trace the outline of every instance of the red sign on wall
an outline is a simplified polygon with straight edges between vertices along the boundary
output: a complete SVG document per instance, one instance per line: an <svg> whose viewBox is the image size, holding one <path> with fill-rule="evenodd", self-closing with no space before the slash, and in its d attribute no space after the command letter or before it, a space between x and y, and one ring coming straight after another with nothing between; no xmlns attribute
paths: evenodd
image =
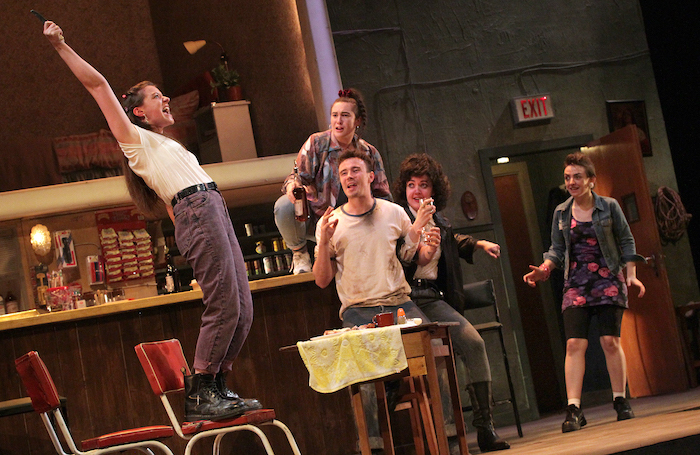
<svg viewBox="0 0 700 455"><path fill-rule="evenodd" d="M554 112L552 106L551 96L547 94L529 97L516 98L511 101L511 105L513 110L514 122L516 125L528 122L539 121L554 118Z"/></svg>

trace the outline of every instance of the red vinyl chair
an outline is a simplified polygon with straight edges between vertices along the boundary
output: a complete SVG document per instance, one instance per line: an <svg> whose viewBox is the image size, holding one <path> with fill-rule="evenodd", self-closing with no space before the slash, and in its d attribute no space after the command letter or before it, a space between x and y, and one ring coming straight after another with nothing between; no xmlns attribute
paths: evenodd
<svg viewBox="0 0 700 455"><path fill-rule="evenodd" d="M272 425L281 429L285 434L294 454L301 455L293 435L286 425L275 419L275 411L271 409L264 409L247 412L243 415L233 419L218 421L205 420L180 423L175 413L168 397L169 392L184 392L184 375L191 374L180 343L177 339L143 343L135 346L135 350L155 395L159 396L167 414L178 436L188 441L185 451L185 455L190 455L195 443L203 438L216 436L213 448L213 455L219 455L222 437L227 433L246 430L255 433L260 439L268 455L275 455L268 439L258 426L265 425Z"/></svg>
<svg viewBox="0 0 700 455"><path fill-rule="evenodd" d="M126 451L130 449L138 450L147 454L154 455L154 451L169 455L173 455L172 451L162 442L155 440L173 436L174 432L173 428L169 426L152 426L119 431L82 441L81 445L82 451L77 446L65 421L60 408L60 399L52 378L45 365L36 351L32 351L15 360L16 368L31 400L34 410L39 413L57 453L61 455L75 454L80 455L95 455ZM56 426L68 447L69 453L65 452L58 436Z"/></svg>

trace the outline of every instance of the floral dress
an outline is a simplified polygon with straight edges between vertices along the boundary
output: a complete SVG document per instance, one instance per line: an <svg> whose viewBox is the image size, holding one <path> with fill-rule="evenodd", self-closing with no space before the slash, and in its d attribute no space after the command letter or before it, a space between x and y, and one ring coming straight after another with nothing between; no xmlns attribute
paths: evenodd
<svg viewBox="0 0 700 455"><path fill-rule="evenodd" d="M616 305L627 309L627 289L622 270L615 277L608 268L600 248L593 226L593 222L578 222L572 217L571 221L570 240L571 249L570 254L570 268L568 278L565 282L562 311L572 307L582 307L602 305Z"/></svg>

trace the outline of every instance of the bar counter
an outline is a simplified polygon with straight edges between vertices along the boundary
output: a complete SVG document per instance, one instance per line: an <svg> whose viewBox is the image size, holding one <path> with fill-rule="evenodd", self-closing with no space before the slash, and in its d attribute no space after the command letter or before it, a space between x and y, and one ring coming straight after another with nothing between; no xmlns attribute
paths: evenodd
<svg viewBox="0 0 700 455"><path fill-rule="evenodd" d="M113 302L80 309L52 312L41 312L35 309L0 316L0 332L18 328L30 327L61 322L72 321L116 314L129 311L151 308L202 299L201 289L155 296L151 297ZM313 274L299 274L257 280L249 282L251 293L272 289L298 283L313 281Z"/></svg>
<svg viewBox="0 0 700 455"><path fill-rule="evenodd" d="M181 341L187 360L192 363L203 308L200 290L105 304L89 308L42 314L33 311L13 314L0 319L0 401L27 396L14 367L14 360L32 349L38 351L55 381L59 393L67 398L67 413L73 436L81 440L122 429L166 423L167 418L159 399L152 392L134 351L134 346L142 342L176 338ZM322 290L314 284L312 273L250 281L254 305L254 320L248 337L229 377L229 386L242 396L258 398L266 407L275 409L277 418L289 426L303 454L348 455L356 452L357 435L348 392L320 394L308 387L308 373L299 355L279 352L279 348L322 334L325 329L341 327L338 312L340 305L334 285ZM35 455L53 453L53 448L37 414L29 413L0 418L0 453ZM225 437L221 453L264 454L263 450L256 438L236 434ZM277 454L292 453L281 433L265 429ZM177 437L163 441L177 453L183 453L184 445ZM200 444L198 453L211 453L211 446Z"/></svg>

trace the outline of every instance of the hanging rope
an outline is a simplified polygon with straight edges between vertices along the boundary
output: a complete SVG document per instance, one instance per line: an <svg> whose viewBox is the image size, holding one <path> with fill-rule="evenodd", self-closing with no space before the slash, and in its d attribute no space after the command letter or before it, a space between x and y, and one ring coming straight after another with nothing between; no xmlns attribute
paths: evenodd
<svg viewBox="0 0 700 455"><path fill-rule="evenodd" d="M692 215L687 213L681 201L680 196L677 192L670 188L665 186L660 186L657 191L657 196L655 204L656 220L663 243L675 243L680 240L687 227Z"/></svg>

